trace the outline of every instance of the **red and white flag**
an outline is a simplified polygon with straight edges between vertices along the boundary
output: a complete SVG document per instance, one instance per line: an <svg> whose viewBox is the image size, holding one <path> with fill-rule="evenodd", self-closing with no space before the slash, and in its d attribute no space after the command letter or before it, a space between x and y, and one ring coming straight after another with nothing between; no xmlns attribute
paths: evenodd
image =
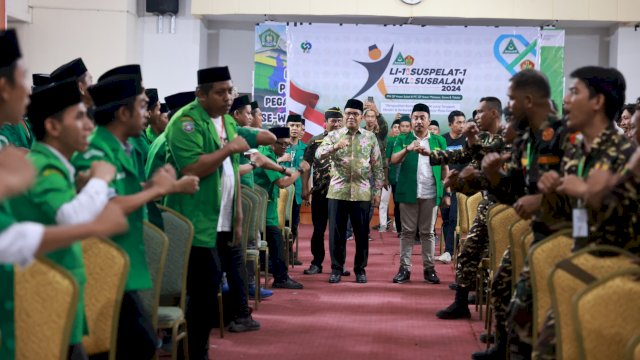
<svg viewBox="0 0 640 360"><path fill-rule="evenodd" d="M306 120L305 125L306 134L302 137L304 142L308 142L311 137L324 132L324 126L325 118L323 113L315 109L320 95L303 90L297 86L291 81L289 85L289 100L287 103L287 109L290 114L294 114L301 115Z"/></svg>

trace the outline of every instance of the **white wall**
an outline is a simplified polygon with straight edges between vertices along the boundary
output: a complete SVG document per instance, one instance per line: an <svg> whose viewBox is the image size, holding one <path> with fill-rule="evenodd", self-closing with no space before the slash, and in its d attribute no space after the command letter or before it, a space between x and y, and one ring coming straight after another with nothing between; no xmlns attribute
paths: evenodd
<svg viewBox="0 0 640 360"><path fill-rule="evenodd" d="M626 93L627 103L633 103L640 95L640 66L637 65L640 64L640 31L635 31L633 27L617 27L612 30L610 53L611 55L611 66L615 67L622 72L625 77L627 85L627 89Z"/></svg>
<svg viewBox="0 0 640 360"><path fill-rule="evenodd" d="M233 81L239 92L244 93L252 93L253 85L254 49L254 23L231 23L209 22L208 44L209 48L208 53L207 66L229 66Z"/></svg>
<svg viewBox="0 0 640 360"><path fill-rule="evenodd" d="M580 67L590 65L609 66L609 28L570 28L565 30L565 73L567 79L571 72Z"/></svg>

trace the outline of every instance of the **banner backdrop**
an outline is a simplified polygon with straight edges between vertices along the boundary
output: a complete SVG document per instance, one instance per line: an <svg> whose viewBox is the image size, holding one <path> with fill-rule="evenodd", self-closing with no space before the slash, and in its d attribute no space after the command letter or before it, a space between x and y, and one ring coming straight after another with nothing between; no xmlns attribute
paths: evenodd
<svg viewBox="0 0 640 360"><path fill-rule="evenodd" d="M276 24L272 25L265 24L256 26L255 50L254 87L253 99L258 102L263 114L263 123L267 125L282 124L285 122L287 113L286 109L287 83L286 77L287 67L287 26Z"/></svg>
<svg viewBox="0 0 640 360"><path fill-rule="evenodd" d="M564 32L559 30L555 36L549 35L546 39L548 59L541 59L541 29L536 27L439 27L323 24L287 26L288 45L286 54L288 79L286 112L301 114L307 119L306 131L312 135L322 131L325 110L333 106L343 108L348 98L357 98L364 101L371 98L389 123L397 113L409 114L414 104L420 101L430 106L432 119L439 121L442 132L448 131L447 116L452 110L462 110L469 119L482 96L496 96L506 105L506 94L509 78L522 69L541 69L541 65L553 73L554 84L563 79L563 58ZM256 30L257 39L263 30L261 24ZM256 95L261 90L256 84ZM561 83L558 92L562 92Z"/></svg>

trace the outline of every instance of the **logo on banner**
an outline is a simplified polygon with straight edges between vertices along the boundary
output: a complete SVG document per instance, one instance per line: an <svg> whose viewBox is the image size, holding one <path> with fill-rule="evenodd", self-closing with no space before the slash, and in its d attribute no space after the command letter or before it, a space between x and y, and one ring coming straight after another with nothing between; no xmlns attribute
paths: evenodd
<svg viewBox="0 0 640 360"><path fill-rule="evenodd" d="M518 54L520 53L517 48L514 42L513 43L513 39L510 39L507 45L502 52L502 54Z"/></svg>
<svg viewBox="0 0 640 360"><path fill-rule="evenodd" d="M516 74L518 69L531 69L535 67L535 64L531 58L535 59L537 56L537 47L538 43L537 39L531 42L528 41L523 35L517 34L506 34L498 36L494 44L494 55L497 61L512 75ZM522 50L518 50L518 45L519 45L525 48Z"/></svg>
<svg viewBox="0 0 640 360"><path fill-rule="evenodd" d="M312 46L312 45L309 41L305 41L301 43L300 46L303 51L303 53L310 53Z"/></svg>
<svg viewBox="0 0 640 360"><path fill-rule="evenodd" d="M382 53L375 43L374 45L370 46L368 55L370 59L374 60L374 62L365 62L354 60L356 62L364 66L368 73L368 78L363 86L353 97L355 99L367 91L372 87L377 84L383 96L386 96L387 92L383 77L385 71L390 63L394 45L392 45L386 55L382 58ZM399 55L406 64L405 60L400 53Z"/></svg>
<svg viewBox="0 0 640 360"><path fill-rule="evenodd" d="M415 61L414 57L410 55L404 56L399 52L395 59L393 63L393 65L399 65L412 66Z"/></svg>
<svg viewBox="0 0 640 360"><path fill-rule="evenodd" d="M267 48L273 48L277 47L280 37L278 33L271 29L267 29L259 35L259 37L262 47Z"/></svg>

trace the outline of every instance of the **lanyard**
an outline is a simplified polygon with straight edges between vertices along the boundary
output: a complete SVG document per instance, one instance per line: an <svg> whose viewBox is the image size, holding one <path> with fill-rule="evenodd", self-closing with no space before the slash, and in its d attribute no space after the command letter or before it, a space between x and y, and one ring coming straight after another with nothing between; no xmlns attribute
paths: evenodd
<svg viewBox="0 0 640 360"><path fill-rule="evenodd" d="M578 177L584 178L583 174L585 165L586 156L585 156L583 157L582 157L578 165L577 172Z"/></svg>
<svg viewBox="0 0 640 360"><path fill-rule="evenodd" d="M527 144L527 155L528 159L526 167L527 171L530 172L531 166L533 159L533 155L531 151L531 140L529 140Z"/></svg>

